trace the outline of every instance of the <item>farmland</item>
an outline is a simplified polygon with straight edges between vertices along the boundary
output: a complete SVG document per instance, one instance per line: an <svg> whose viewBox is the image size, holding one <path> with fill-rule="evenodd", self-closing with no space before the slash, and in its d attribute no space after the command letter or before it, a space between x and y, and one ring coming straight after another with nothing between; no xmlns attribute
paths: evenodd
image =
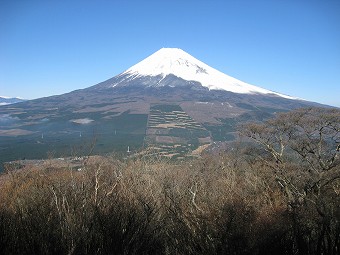
<svg viewBox="0 0 340 255"><path fill-rule="evenodd" d="M189 154L200 146L211 143L210 133L200 124L195 121L178 105L155 104L150 107L146 136L145 140L148 147L152 147L158 154L168 157L181 157Z"/></svg>

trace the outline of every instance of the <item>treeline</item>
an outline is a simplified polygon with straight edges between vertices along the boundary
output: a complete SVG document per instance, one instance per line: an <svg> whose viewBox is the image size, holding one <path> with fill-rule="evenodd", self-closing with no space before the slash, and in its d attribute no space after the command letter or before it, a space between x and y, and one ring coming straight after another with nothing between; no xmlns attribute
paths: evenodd
<svg viewBox="0 0 340 255"><path fill-rule="evenodd" d="M7 173L0 178L0 250L2 254L340 254L340 161L338 152L340 116L339 110L325 109L304 109L279 115L266 123L250 124L240 128L243 139L233 145L233 149L216 155L205 155L199 159L176 162L144 155L133 159L125 160L109 157L88 161L81 172L53 166L43 168L33 167Z"/></svg>

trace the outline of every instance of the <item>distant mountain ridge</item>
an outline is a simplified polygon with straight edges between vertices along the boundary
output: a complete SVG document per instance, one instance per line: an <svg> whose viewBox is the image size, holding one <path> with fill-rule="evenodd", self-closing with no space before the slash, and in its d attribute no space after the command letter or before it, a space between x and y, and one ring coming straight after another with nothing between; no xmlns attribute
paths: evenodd
<svg viewBox="0 0 340 255"><path fill-rule="evenodd" d="M5 105L17 103L26 101L25 99L17 98L18 97L12 98L10 97L0 96L0 106L3 105Z"/></svg>

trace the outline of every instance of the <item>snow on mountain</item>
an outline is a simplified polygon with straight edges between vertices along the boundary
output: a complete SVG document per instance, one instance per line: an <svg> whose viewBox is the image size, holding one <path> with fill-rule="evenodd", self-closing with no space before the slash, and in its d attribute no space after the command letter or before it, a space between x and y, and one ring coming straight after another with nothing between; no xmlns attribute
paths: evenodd
<svg viewBox="0 0 340 255"><path fill-rule="evenodd" d="M130 68L124 72L130 79L146 76L162 76L163 80L167 75L172 74L185 80L198 82L203 86L209 88L209 90L223 90L236 93L255 94L259 93L262 94L274 94L278 96L290 99L298 99L296 98L278 93L262 88L249 84L227 75L211 67L195 58L181 49L175 48L162 48L150 56Z"/></svg>

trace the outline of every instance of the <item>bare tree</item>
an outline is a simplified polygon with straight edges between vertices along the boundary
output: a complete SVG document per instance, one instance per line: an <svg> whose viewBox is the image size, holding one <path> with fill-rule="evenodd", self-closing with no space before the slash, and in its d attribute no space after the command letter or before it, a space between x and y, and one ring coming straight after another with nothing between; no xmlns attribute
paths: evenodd
<svg viewBox="0 0 340 255"><path fill-rule="evenodd" d="M337 193L340 181L340 160L338 148L340 140L340 110L329 108L307 108L279 114L274 118L262 123L251 123L242 127L241 134L250 138L258 144L254 149L252 154L256 154L257 159L263 162L271 170L276 181L286 196L289 207L293 210L303 206L307 203L312 204L322 219L320 239L318 241L323 249L336 246L338 238L330 238L331 225L339 225L338 211L339 197Z"/></svg>

